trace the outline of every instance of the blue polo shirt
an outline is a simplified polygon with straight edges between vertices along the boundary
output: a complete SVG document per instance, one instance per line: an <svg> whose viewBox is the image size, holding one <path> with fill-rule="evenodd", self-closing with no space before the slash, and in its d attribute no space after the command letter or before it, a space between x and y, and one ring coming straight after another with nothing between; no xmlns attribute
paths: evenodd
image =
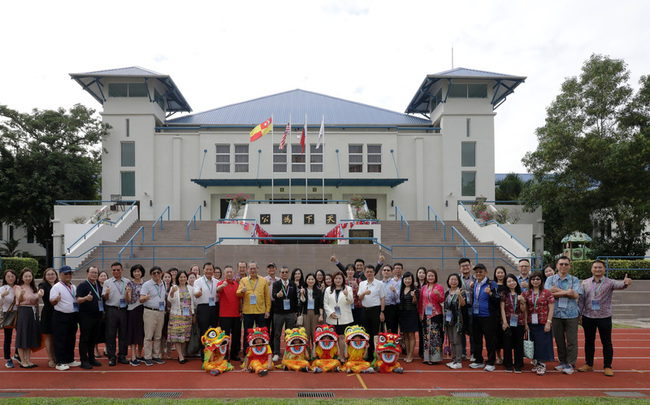
<svg viewBox="0 0 650 405"><path fill-rule="evenodd" d="M553 318L568 319L577 318L579 315L578 299L574 299L566 297L555 298ZM558 273L554 276L547 279L544 287L549 290L554 286L566 291L570 288L582 295L583 293L580 281L577 277L568 274L563 281Z"/></svg>

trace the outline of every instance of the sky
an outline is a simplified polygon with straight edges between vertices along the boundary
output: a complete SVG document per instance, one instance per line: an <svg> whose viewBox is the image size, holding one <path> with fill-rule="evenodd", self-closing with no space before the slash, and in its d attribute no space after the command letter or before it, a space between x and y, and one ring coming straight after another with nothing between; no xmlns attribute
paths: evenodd
<svg viewBox="0 0 650 405"><path fill-rule="evenodd" d="M630 83L636 90L640 76L650 74L650 53L647 45L650 38L650 2L630 0L607 1L551 0L540 2L518 1L351 0L249 1L244 2L218 1L115 0L110 2L25 0L4 3L0 35L3 39L0 67L0 104L24 112L37 109L69 108L78 102L99 111L102 106L70 79L68 74L134 66L138 66L171 76L195 113L299 88L403 113L425 76L447 70L453 66L528 77L496 111L496 173L527 172L520 159L537 147L536 128L544 125L546 109L559 93L563 80L578 75L584 62L594 53L625 60L631 73Z"/></svg>

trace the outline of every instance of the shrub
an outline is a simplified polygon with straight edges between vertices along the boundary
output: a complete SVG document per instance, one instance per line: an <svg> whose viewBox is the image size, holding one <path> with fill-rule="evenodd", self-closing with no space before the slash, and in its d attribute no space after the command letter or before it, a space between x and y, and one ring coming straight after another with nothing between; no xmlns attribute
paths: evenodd
<svg viewBox="0 0 650 405"><path fill-rule="evenodd" d="M622 280L627 273L630 279L640 279L645 280L650 279L650 270L624 270L627 269L650 269L650 260L609 260L609 268L608 277L614 279ZM591 268L592 260L581 260L579 261L572 261L571 266L570 274L575 276L582 280L592 277ZM623 269L621 270L611 270L613 269Z"/></svg>
<svg viewBox="0 0 650 405"><path fill-rule="evenodd" d="M0 270L0 274L4 275L4 273L7 269L11 269L17 272L17 275L24 268L26 267L31 269L34 275L35 279L39 278L40 276L38 261L33 258L11 257L4 257L0 260L2 260Z"/></svg>

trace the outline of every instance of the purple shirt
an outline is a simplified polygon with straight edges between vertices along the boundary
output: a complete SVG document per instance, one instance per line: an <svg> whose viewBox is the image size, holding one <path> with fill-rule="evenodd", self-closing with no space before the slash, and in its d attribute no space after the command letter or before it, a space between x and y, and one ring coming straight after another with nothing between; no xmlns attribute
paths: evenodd
<svg viewBox="0 0 650 405"><path fill-rule="evenodd" d="M605 277L601 278L600 282L595 282L593 277L582 282L583 293L579 296L579 307L581 315L590 318L598 319L601 318L607 318L612 316L612 307L611 303L613 290L618 290L627 288L623 281L618 281ZM592 309L593 301L598 301L600 309Z"/></svg>

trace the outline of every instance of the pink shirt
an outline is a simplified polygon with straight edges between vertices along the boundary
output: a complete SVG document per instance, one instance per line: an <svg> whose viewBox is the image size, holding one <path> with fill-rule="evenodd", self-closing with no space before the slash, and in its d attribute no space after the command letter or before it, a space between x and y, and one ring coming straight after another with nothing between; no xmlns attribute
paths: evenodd
<svg viewBox="0 0 650 405"><path fill-rule="evenodd" d="M39 300L38 293L34 293L29 285L24 285L20 286L16 286L14 291L16 298L16 305L27 306L34 306L39 304ZM19 291L20 289L24 290L23 301L19 303L18 300Z"/></svg>
<svg viewBox="0 0 650 405"><path fill-rule="evenodd" d="M442 314L442 307L441 305L444 301L444 291L442 286L436 283L432 289L428 284L424 286L420 289L420 299L418 307L420 316L425 316L426 310L427 305L431 304L433 310L430 316L434 316ZM439 294L435 294L434 291L438 291Z"/></svg>

